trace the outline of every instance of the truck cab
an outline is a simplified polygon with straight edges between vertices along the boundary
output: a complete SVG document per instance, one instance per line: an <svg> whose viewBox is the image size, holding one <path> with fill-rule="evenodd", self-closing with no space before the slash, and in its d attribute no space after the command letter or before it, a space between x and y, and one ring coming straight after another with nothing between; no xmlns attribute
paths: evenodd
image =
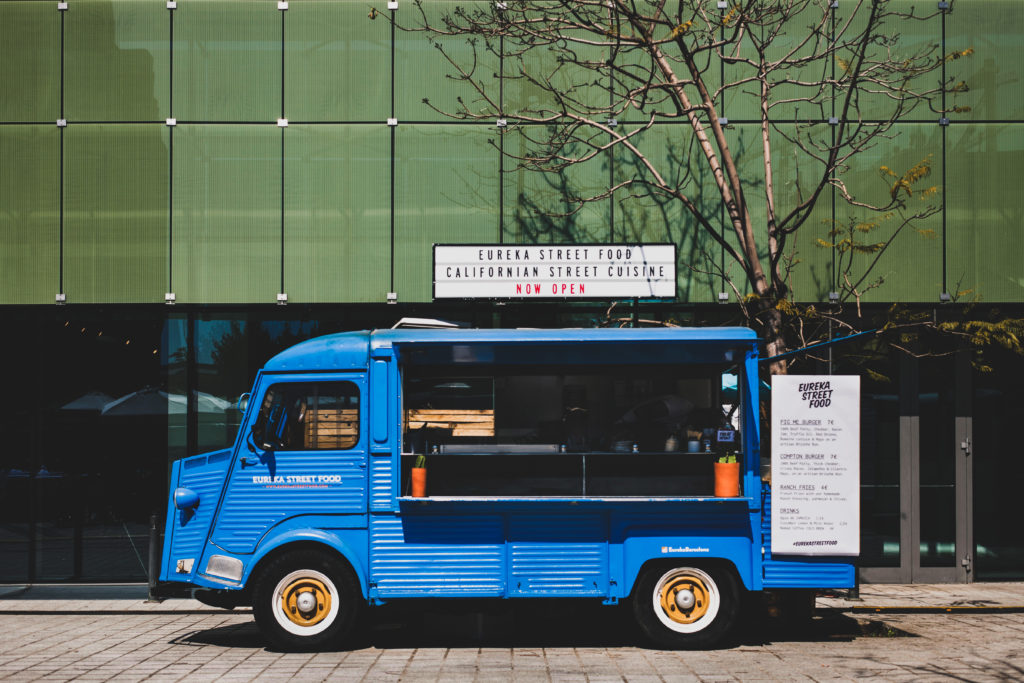
<svg viewBox="0 0 1024 683"><path fill-rule="evenodd" d="M161 579L194 587L199 598L223 606L252 604L257 624L273 644L288 649L343 644L368 606L412 598L582 598L611 604L630 599L636 620L653 641L664 647L707 647L720 641L735 625L742 591L850 587L854 569L844 558L773 558L770 551L770 490L760 479L757 337L746 327L537 330L397 329L336 334L305 341L271 359L258 374L234 447L173 463Z"/></svg>

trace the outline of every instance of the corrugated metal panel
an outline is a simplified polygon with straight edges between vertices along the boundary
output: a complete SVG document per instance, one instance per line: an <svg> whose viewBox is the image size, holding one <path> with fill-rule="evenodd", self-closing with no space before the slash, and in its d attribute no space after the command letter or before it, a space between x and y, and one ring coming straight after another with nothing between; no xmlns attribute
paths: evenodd
<svg viewBox="0 0 1024 683"><path fill-rule="evenodd" d="M178 486L189 488L199 495L200 502L193 515L183 517L182 511L176 511L176 521L172 538L170 559L172 563L178 559L192 558L197 560L205 542L225 478L225 470L230 459L217 459L211 464L206 457L199 456L182 462L182 472Z"/></svg>
<svg viewBox="0 0 1024 683"><path fill-rule="evenodd" d="M428 594L501 596L504 592L505 554L502 520L497 516L457 516L425 515L421 517L372 516L370 525L371 581L375 583L381 597Z"/></svg>
<svg viewBox="0 0 1024 683"><path fill-rule="evenodd" d="M763 507L761 529L764 552L763 573L764 588L843 588L853 586L855 582L855 570L853 565L845 562L825 561L813 559L773 559L771 553L771 497L769 489L765 486L763 492Z"/></svg>
<svg viewBox="0 0 1024 683"><path fill-rule="evenodd" d="M607 543L603 541L604 525L601 516L593 515L585 517L547 515L543 516L517 516L510 519L509 570L509 592L517 594L604 594L607 586Z"/></svg>
<svg viewBox="0 0 1024 683"><path fill-rule="evenodd" d="M851 564L778 561L769 560L764 563L764 588L844 588L854 585L854 568Z"/></svg>
<svg viewBox="0 0 1024 683"><path fill-rule="evenodd" d="M274 484L269 484L262 478L271 476L266 465L258 465L235 473L220 513L212 540L227 551L240 553L251 552L265 532L279 521L298 515L360 513L366 510L366 474L364 454L341 455L334 452L280 452L275 455L276 466ZM319 477L321 475L340 475L341 483L312 483L289 481L288 476L308 476Z"/></svg>
<svg viewBox="0 0 1024 683"><path fill-rule="evenodd" d="M372 456L370 463L370 510L379 511L390 510L392 506L392 494L394 482L392 463L392 459L389 453L387 457L377 456Z"/></svg>

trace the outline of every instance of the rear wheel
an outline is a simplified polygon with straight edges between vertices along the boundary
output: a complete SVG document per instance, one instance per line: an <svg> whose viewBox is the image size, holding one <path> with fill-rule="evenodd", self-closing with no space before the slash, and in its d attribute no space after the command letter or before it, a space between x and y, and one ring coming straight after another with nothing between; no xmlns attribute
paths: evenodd
<svg viewBox="0 0 1024 683"><path fill-rule="evenodd" d="M364 601L351 571L341 560L310 549L279 556L262 571L256 586L253 607L256 622L272 645L283 650L299 650L318 649L330 644L338 644L351 634Z"/></svg>
<svg viewBox="0 0 1024 683"><path fill-rule="evenodd" d="M633 601L634 614L642 630L658 645L674 649L690 649L710 647L718 643L729 631L735 622L739 603L737 582L732 572L722 567L701 567L656 565L646 569L636 584Z"/></svg>

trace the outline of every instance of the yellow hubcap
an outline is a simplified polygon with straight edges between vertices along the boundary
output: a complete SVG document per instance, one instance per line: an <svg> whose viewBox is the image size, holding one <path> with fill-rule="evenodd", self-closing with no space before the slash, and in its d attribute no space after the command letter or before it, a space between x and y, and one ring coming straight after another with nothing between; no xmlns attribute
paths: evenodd
<svg viewBox="0 0 1024 683"><path fill-rule="evenodd" d="M300 626L312 626L323 620L331 610L331 595L322 581L311 578L300 578L290 583L283 591L281 595L281 608L289 620Z"/></svg>
<svg viewBox="0 0 1024 683"><path fill-rule="evenodd" d="M663 587L660 597L660 604L663 611L670 619L676 622L686 624L694 623L706 614L710 603L709 594L707 588L701 580L695 577L681 576L673 579Z"/></svg>

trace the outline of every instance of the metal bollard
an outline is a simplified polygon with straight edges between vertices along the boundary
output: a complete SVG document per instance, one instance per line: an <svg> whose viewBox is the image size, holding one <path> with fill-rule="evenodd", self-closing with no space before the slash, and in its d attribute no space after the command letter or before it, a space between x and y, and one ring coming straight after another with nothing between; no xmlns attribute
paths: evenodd
<svg viewBox="0 0 1024 683"><path fill-rule="evenodd" d="M146 602L162 602L162 598L156 597L155 590L157 585L160 569L160 555L159 530L157 524L157 514L152 514L150 520L148 566L148 598Z"/></svg>

